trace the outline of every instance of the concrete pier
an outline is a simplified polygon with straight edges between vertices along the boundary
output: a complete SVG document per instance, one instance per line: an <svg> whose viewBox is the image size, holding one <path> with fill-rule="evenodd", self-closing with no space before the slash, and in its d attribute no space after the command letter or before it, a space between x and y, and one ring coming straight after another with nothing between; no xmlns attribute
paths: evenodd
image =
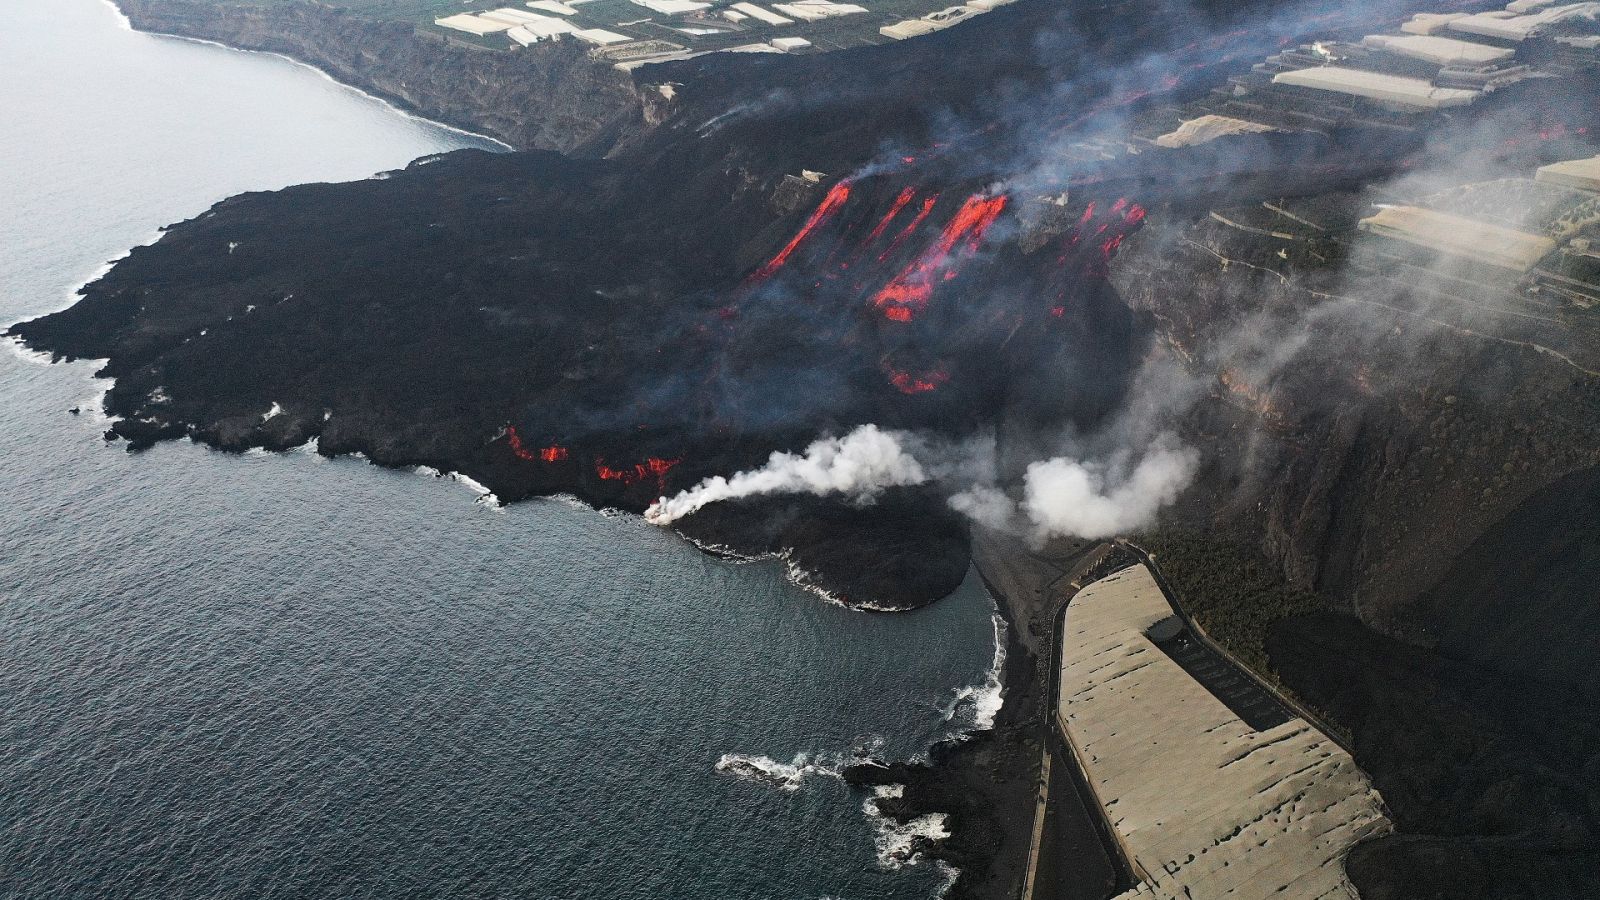
<svg viewBox="0 0 1600 900"><path fill-rule="evenodd" d="M1148 568L1138 564L1087 586L1070 602L1061 636L1057 725L1074 751L1140 882L1124 898L1355 898L1342 861L1355 842L1390 830L1379 795L1348 754L1305 720L1290 713L1254 719L1263 729L1258 731L1237 714L1241 689L1262 691L1225 674L1209 687L1176 660L1196 651Z"/></svg>

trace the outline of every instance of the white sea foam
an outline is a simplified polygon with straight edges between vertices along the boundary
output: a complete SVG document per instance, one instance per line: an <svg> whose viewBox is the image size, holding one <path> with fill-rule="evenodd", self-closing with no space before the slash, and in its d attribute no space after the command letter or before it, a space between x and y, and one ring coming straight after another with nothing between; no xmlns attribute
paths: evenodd
<svg viewBox="0 0 1600 900"><path fill-rule="evenodd" d="M2 341L20 361L36 365L47 366L52 365L53 359L51 354L28 347L18 336L8 336Z"/></svg>
<svg viewBox="0 0 1600 900"><path fill-rule="evenodd" d="M785 578L791 583L833 605L855 612L905 612L903 609L875 604L869 601L857 602L847 602L818 584L813 575L793 560L791 552L787 550L773 555L785 563Z"/></svg>
<svg viewBox="0 0 1600 900"><path fill-rule="evenodd" d="M764 755L731 753L722 754L715 765L716 771L753 781L760 781L772 784L787 792L797 791L809 778L816 776L840 778L848 766L874 759L885 742L881 736L873 735L858 740L851 749L843 753L834 751L798 752L788 764Z"/></svg>
<svg viewBox="0 0 1600 900"><path fill-rule="evenodd" d="M111 380L100 380L95 382L95 389L90 398L75 404L82 416L96 427L107 425L113 422L113 418L107 414L105 403L106 397L111 387Z"/></svg>
<svg viewBox="0 0 1600 900"><path fill-rule="evenodd" d="M289 452L309 455L316 460L326 462L328 458L319 453L319 437L314 435L305 442L297 446L290 448Z"/></svg>
<svg viewBox="0 0 1600 900"><path fill-rule="evenodd" d="M116 3L112 0L103 0L104 4L112 10L118 19L118 27L124 30L133 31L131 22Z"/></svg>
<svg viewBox="0 0 1600 900"><path fill-rule="evenodd" d="M843 763L841 759L827 754L818 754L815 759L808 753L800 752L788 763L779 762L767 756L729 753L721 756L715 765L715 770L748 780L769 782L788 792L798 791L807 778L818 775L837 778L842 774Z"/></svg>
<svg viewBox="0 0 1600 900"><path fill-rule="evenodd" d="M500 500L489 488L471 477L459 472L450 472L445 476L464 485L475 494L475 503L489 507L502 512L504 505Z"/></svg>
<svg viewBox="0 0 1600 900"><path fill-rule="evenodd" d="M954 698L945 710L945 721L954 721L961 716L965 727L962 737L972 733L991 729L998 713L1003 705L1003 673L1006 657L1005 630L1007 626L1003 618L996 612L991 615L994 637L994 647L991 665L982 684L962 686L956 689Z"/></svg>
<svg viewBox="0 0 1600 900"><path fill-rule="evenodd" d="M588 510L592 510L593 507L576 496L569 493L558 493L544 496L542 499L558 503L575 509Z"/></svg>
<svg viewBox="0 0 1600 900"><path fill-rule="evenodd" d="M892 819L881 812L878 800L903 797L905 786L897 784L875 786L870 795L863 803L863 811L874 828L874 839L879 865L885 869L896 870L921 861L921 848L928 842L942 840L950 835L947 827L948 815L944 813L928 813L902 822Z"/></svg>

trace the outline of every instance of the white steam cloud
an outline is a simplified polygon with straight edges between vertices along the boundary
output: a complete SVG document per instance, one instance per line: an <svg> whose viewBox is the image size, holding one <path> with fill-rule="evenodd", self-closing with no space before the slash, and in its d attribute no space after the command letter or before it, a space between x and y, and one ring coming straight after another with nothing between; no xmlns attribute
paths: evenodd
<svg viewBox="0 0 1600 900"><path fill-rule="evenodd" d="M1120 477L1113 467L1059 457L1030 464L1026 472L1023 508L1040 538L1059 535L1087 538L1109 537L1148 525L1162 508L1171 503L1193 478L1199 465L1199 454L1192 448L1180 445L1174 436L1166 435L1124 476Z"/></svg>
<svg viewBox="0 0 1600 900"><path fill-rule="evenodd" d="M993 483L992 445L980 440L957 446L937 445L907 433L882 430L869 423L842 437L827 437L811 443L802 454L775 451L764 466L728 477L714 476L670 498L660 499L644 513L650 522L664 526L711 503L759 495L785 494L844 495L863 502L887 488L939 481L951 483L950 507L987 527L1029 533L1036 541L1058 536L1098 538L1124 533L1147 525L1194 479L1200 456L1169 433L1158 436L1135 463L1124 455L1109 462L1059 457L1029 464L1022 483L1023 499L1019 504Z"/></svg>
<svg viewBox="0 0 1600 900"><path fill-rule="evenodd" d="M828 437L812 442L801 456L786 452L773 452L765 466L728 477L713 476L671 498L661 498L644 513L648 522L666 525L713 502L759 495L806 493L818 495L843 494L865 501L885 488L923 484L929 478L922 464L905 447L908 435L882 430L870 424L859 427L842 438Z"/></svg>

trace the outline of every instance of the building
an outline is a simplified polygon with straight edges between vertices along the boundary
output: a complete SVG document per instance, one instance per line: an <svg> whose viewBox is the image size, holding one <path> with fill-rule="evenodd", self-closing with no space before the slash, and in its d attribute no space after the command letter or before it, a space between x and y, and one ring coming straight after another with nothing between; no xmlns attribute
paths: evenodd
<svg viewBox="0 0 1600 900"><path fill-rule="evenodd" d="M572 32L574 37L586 43L598 46L603 46L631 41L632 39L627 36L603 29L593 28L579 30Z"/></svg>
<svg viewBox="0 0 1600 900"><path fill-rule="evenodd" d="M1600 2L1585 2L1550 7L1536 12L1520 15L1511 9L1474 14L1448 22L1448 28L1453 31L1483 36L1513 42L1520 42L1562 23L1588 21L1593 22L1600 13Z"/></svg>
<svg viewBox="0 0 1600 900"><path fill-rule="evenodd" d="M1596 193L1600 193L1600 156L1590 158L1564 161L1540 167L1536 172L1535 181L1549 183Z"/></svg>
<svg viewBox="0 0 1600 900"><path fill-rule="evenodd" d="M1441 66L1482 66L1507 61L1515 55L1515 50L1441 36L1410 34L1400 35L1367 35L1361 42L1363 46Z"/></svg>
<svg viewBox="0 0 1600 900"><path fill-rule="evenodd" d="M1550 238L1486 223L1465 217L1412 206L1390 206L1359 222L1359 228L1372 234L1442 254L1524 274L1556 249L1556 242Z"/></svg>
<svg viewBox="0 0 1600 900"><path fill-rule="evenodd" d="M1313 68L1278 73L1272 77L1272 84L1334 92L1363 98L1409 111L1428 111L1468 105L1480 95L1480 90L1435 87L1430 80L1335 66L1321 66Z"/></svg>
<svg viewBox="0 0 1600 900"><path fill-rule="evenodd" d="M458 14L434 20L435 25L480 36L507 30L516 23L469 14Z"/></svg>
<svg viewBox="0 0 1600 900"><path fill-rule="evenodd" d="M747 2L732 3L731 9L742 13L750 17L774 26L780 26L793 24L793 20L777 14L753 3Z"/></svg>

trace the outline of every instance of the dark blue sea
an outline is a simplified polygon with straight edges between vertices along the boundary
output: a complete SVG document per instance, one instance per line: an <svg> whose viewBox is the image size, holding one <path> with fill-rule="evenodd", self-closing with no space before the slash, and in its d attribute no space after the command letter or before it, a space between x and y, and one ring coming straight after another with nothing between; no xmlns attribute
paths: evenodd
<svg viewBox="0 0 1600 900"><path fill-rule="evenodd" d="M903 838L864 811L869 799L830 774L844 758L867 751L904 759L994 713L994 607L974 577L952 598L917 613L884 616L847 611L794 587L777 561L721 562L631 515L607 515L558 498L499 508L458 480L298 452L230 455L179 442L133 456L105 442L94 363L53 364L8 344L0 350L0 898L485 897L736 900L919 898L936 895L949 873L892 858ZM107 262L230 194L303 182L357 179L483 140L416 120L285 59L135 33L97 0L9 3L0 49L0 326L60 308Z"/></svg>

